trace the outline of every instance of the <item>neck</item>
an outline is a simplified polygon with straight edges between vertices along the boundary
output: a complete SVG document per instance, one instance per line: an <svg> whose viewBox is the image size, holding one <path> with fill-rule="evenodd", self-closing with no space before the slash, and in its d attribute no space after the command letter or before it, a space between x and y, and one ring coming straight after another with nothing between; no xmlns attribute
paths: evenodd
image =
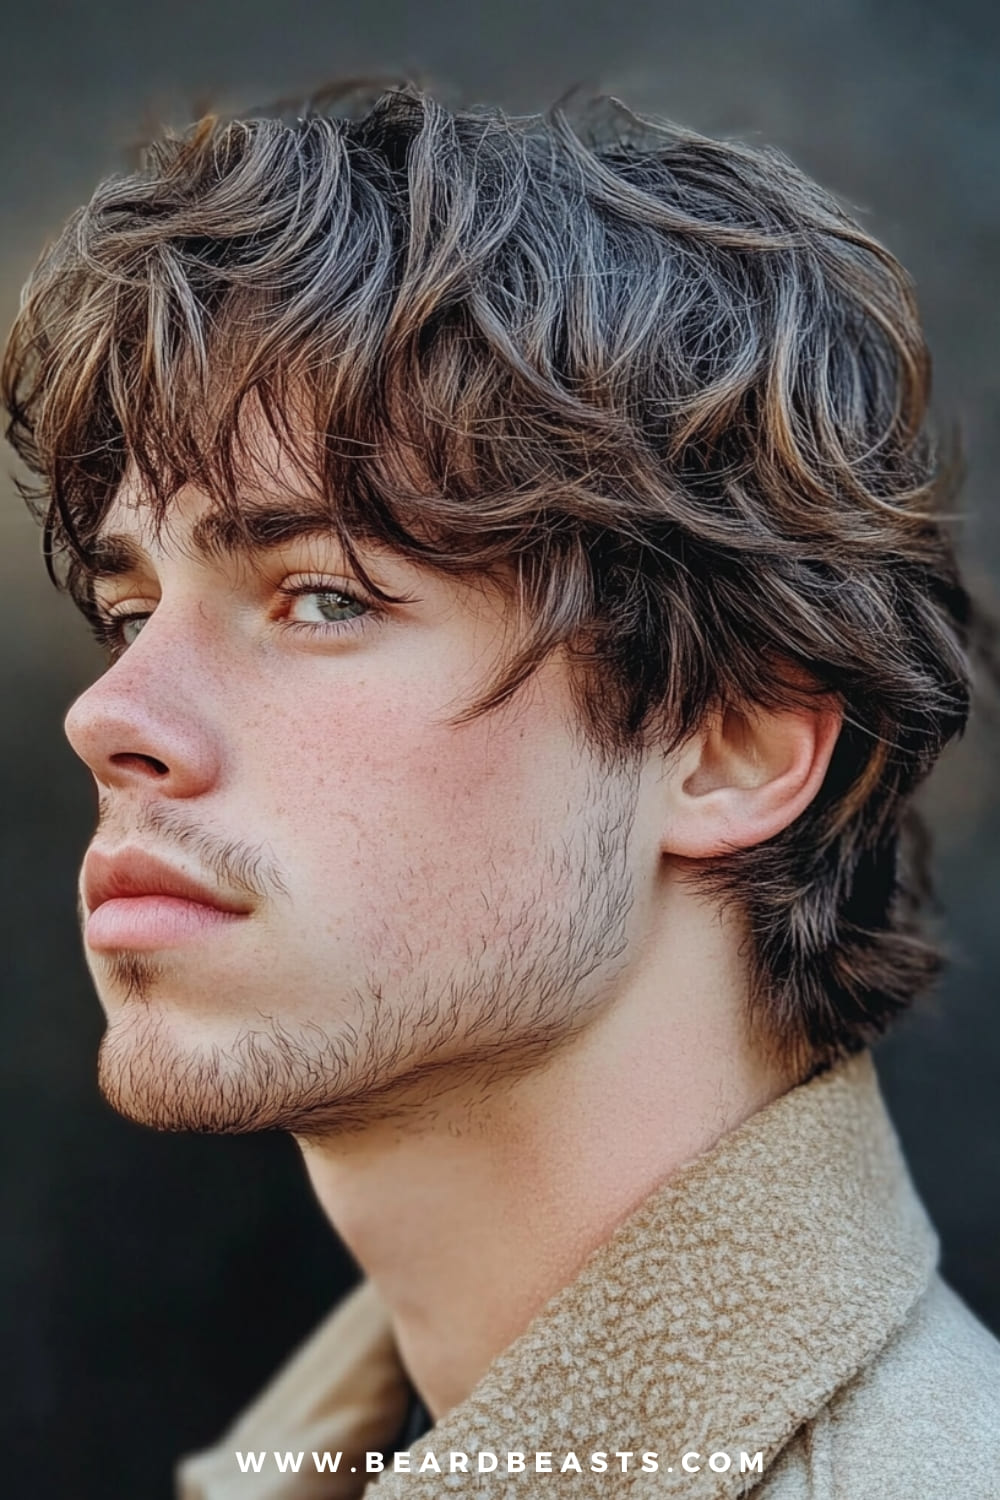
<svg viewBox="0 0 1000 1500"><path fill-rule="evenodd" d="M741 936L698 907L687 919L685 948L669 965L639 962L623 991L579 1034L530 1072L485 1088L468 1082L435 1097L418 1120L380 1122L360 1134L300 1143L314 1189L326 1214L390 1310L401 1360L436 1421L467 1396L486 1370L558 1290L571 1282L584 1261L656 1187L796 1081L758 1058L747 1045L743 1016L745 973L736 956Z"/></svg>

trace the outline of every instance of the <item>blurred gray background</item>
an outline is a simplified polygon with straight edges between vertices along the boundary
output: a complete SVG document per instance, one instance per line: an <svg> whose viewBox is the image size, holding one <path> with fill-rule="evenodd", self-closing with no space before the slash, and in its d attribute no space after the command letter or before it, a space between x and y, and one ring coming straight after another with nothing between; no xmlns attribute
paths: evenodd
<svg viewBox="0 0 1000 1500"><path fill-rule="evenodd" d="M0 26L0 316L5 332L35 255L103 174L124 169L127 144L159 118L181 124L205 104L249 109L347 72L417 70L473 101L531 112L579 82L700 129L776 144L849 203L914 273L935 360L939 414L962 425L968 465L963 553L973 586L996 603L1000 530L994 478L1000 470L1000 21L997 6L972 0L837 0L679 5L670 0L494 0L370 0L352 6L336 0L174 0L167 6L132 0L40 0L6 11ZM0 459L0 565L2 569L3 943L3 1335L12 1375L4 1381L3 1493L41 1500L167 1500L175 1455L210 1440L356 1274L311 1199L293 1147L281 1138L238 1140L154 1136L119 1120L96 1097L93 1062L102 1022L80 958L74 913L74 878L94 817L90 780L61 739L61 715L100 665L82 624L44 580L37 535L11 487L12 453ZM919 1186L943 1235L945 1274L982 1318L1000 1330L1000 1201L998 828L1000 731L980 721L940 765L924 798L936 838L938 881L955 962L938 995L878 1050L880 1073Z"/></svg>

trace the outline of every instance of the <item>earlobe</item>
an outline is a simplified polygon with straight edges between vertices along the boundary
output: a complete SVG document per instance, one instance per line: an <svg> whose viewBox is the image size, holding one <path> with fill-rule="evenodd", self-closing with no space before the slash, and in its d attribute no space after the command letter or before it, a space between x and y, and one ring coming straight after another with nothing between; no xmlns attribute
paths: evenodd
<svg viewBox="0 0 1000 1500"><path fill-rule="evenodd" d="M665 781L668 804L663 852L690 858L707 858L766 841L793 822L813 800L822 786L843 720L843 709L833 698L823 696L809 707L744 713L729 708L715 715L680 749Z"/></svg>

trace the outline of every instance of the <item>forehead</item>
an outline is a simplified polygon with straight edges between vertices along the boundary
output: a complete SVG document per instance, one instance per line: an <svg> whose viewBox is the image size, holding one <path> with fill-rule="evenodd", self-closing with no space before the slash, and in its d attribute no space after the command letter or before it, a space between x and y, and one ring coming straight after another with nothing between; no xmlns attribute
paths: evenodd
<svg viewBox="0 0 1000 1500"><path fill-rule="evenodd" d="M322 486L305 450L308 434L301 428L280 437L264 417L258 402L248 402L240 420L238 445L232 455L234 486L226 498L214 498L194 482L182 484L164 503L157 503L133 459L129 463L100 528L100 533L121 533L156 538L162 533L202 526L200 535L207 538L227 520L231 530L258 511L273 508L317 515L323 508L330 517L330 505L322 506Z"/></svg>
<svg viewBox="0 0 1000 1500"><path fill-rule="evenodd" d="M177 492L160 512L148 498L117 495L90 548L99 568L119 551L134 554L169 550L207 560L224 560L242 553L252 553L302 536L339 534L332 509L296 496L274 497L244 496L236 506L214 498L190 484Z"/></svg>
<svg viewBox="0 0 1000 1500"><path fill-rule="evenodd" d="M160 549L203 560L228 562L240 556L249 560L256 554L295 539L312 536L333 539L339 535L335 499L329 495L301 449L281 440L259 414L250 413L242 422L239 451L233 455L232 475L234 483L213 493L190 481L168 495L157 496L132 461L88 547L91 577L121 573ZM354 516L350 529L351 541L373 554L390 551L384 542L366 532Z"/></svg>
<svg viewBox="0 0 1000 1500"><path fill-rule="evenodd" d="M209 443L203 450L202 478L182 485L173 494L156 496L132 459L97 530L98 538L114 535L138 541L191 540L199 551L230 550L239 545L270 545L306 531L333 536L343 531L352 544L371 552L404 555L389 539L412 523L386 525L381 508L358 503L354 492L348 520L338 522L338 486L351 481L346 465L341 480L333 481L323 473L330 455L328 424L320 425L303 389L290 382L281 407L264 403L255 390L241 404L232 442L225 455ZM379 470L410 493L425 494L428 478L415 452L402 453L397 443L388 439L370 450ZM423 549L416 540L411 556L416 561ZM466 570L447 565L445 571L453 576Z"/></svg>
<svg viewBox="0 0 1000 1500"><path fill-rule="evenodd" d="M93 588L103 581L157 570L168 557L174 566L180 560L241 573L259 571L277 548L294 542L307 548L311 537L322 550L315 561L317 566L330 555L331 545L345 552L330 513L302 503L252 501L238 507L222 506L200 491L186 486L159 516L148 501L116 499L98 535L90 542L85 574Z"/></svg>

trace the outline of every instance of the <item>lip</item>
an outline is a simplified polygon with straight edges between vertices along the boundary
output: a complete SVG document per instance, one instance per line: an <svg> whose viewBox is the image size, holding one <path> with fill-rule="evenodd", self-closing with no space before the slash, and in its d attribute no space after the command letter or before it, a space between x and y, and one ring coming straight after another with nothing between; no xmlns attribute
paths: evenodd
<svg viewBox="0 0 1000 1500"><path fill-rule="evenodd" d="M168 946L218 929L250 914L251 906L245 898L236 898L140 850L120 850L112 854L92 848L83 864L82 893L86 910L85 941L94 950L124 948L147 950Z"/></svg>

